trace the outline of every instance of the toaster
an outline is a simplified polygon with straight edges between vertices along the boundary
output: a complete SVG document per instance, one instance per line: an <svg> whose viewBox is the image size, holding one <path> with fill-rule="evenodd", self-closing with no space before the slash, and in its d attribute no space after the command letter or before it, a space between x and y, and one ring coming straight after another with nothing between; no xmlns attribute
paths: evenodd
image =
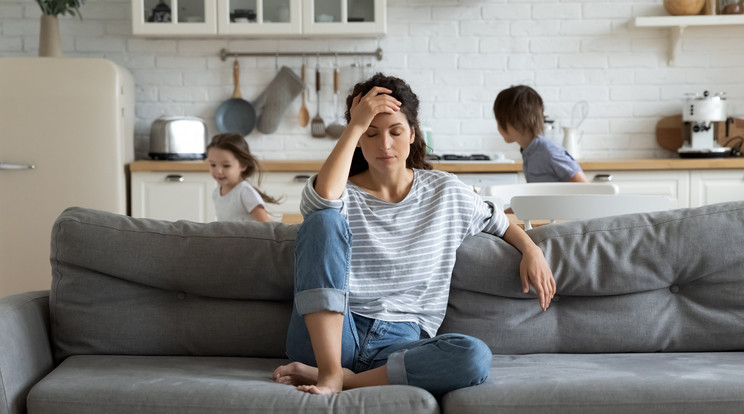
<svg viewBox="0 0 744 414"><path fill-rule="evenodd" d="M205 158L205 154L207 142L207 131L205 122L201 118L186 116L170 116L157 118L151 125L150 136L150 146L148 155L153 159L160 160L201 160Z"/></svg>

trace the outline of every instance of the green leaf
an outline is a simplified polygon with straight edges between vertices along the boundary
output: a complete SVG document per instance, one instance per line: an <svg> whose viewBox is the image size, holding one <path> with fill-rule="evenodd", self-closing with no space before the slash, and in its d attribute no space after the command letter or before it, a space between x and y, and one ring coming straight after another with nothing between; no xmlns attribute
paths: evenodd
<svg viewBox="0 0 744 414"><path fill-rule="evenodd" d="M64 15L68 14L73 16L77 16L82 19L79 8L83 5L85 0L35 0L40 7L43 14L52 15Z"/></svg>

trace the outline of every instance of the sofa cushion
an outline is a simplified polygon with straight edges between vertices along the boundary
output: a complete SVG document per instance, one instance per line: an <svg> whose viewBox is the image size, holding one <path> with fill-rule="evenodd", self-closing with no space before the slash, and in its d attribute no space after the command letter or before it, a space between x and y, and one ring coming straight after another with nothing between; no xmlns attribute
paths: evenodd
<svg viewBox="0 0 744 414"><path fill-rule="evenodd" d="M67 359L32 389L28 397L28 413L33 414L81 414L92 413L123 414L258 413L342 413L363 412L368 414L379 413L440 413L436 399L426 391L410 386L371 387L347 391L329 396L311 395L297 391L291 386L275 383L271 376L274 368L289 361L278 359L190 357L103 356L74 356Z"/></svg>
<svg viewBox="0 0 744 414"><path fill-rule="evenodd" d="M212 223L172 222L134 218L106 212L80 208L71 208L64 211L53 225L51 245L52 283L50 298L52 342L57 360L76 354L174 355L198 355L284 357L285 341L293 294L294 240L297 228L279 223L216 222Z"/></svg>
<svg viewBox="0 0 744 414"><path fill-rule="evenodd" d="M476 387L463 388L446 394L441 401L443 412L463 414L551 414L560 413L583 414L616 414L639 413L672 414L740 414L744 405L742 386L744 382L744 360L741 353L655 353L651 354L545 354L512 356L494 355L491 373L486 382Z"/></svg>
<svg viewBox="0 0 744 414"><path fill-rule="evenodd" d="M466 239L458 251L447 314L440 332L458 332L482 338L496 354L648 352L665 351L690 352L744 350L742 323L744 319L744 255L740 252L744 244L744 202L716 204L698 208L611 217L543 226L532 230L528 233L543 250L556 279L557 294L548 310L542 313L533 292L522 294L518 272L521 254L501 239L485 234Z"/></svg>

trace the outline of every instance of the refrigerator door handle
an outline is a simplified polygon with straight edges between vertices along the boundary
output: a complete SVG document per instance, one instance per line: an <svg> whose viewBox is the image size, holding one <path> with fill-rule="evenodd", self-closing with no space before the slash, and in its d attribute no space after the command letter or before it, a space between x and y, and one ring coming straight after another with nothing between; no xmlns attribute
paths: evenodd
<svg viewBox="0 0 744 414"><path fill-rule="evenodd" d="M35 165L31 164L16 164L6 163L0 162L0 170L12 170L31 169L35 169L36 167Z"/></svg>

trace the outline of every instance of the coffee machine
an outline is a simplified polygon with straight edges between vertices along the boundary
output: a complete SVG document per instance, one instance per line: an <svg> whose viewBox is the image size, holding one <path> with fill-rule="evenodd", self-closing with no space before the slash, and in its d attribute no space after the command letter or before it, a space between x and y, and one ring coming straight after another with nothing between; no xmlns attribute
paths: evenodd
<svg viewBox="0 0 744 414"><path fill-rule="evenodd" d="M683 129L684 145L677 151L682 158L701 158L724 157L731 155L731 149L719 145L716 139L718 132L719 125L725 124L727 118L724 92L711 95L708 91L704 91L702 95L694 93L686 95L685 103L683 109Z"/></svg>

